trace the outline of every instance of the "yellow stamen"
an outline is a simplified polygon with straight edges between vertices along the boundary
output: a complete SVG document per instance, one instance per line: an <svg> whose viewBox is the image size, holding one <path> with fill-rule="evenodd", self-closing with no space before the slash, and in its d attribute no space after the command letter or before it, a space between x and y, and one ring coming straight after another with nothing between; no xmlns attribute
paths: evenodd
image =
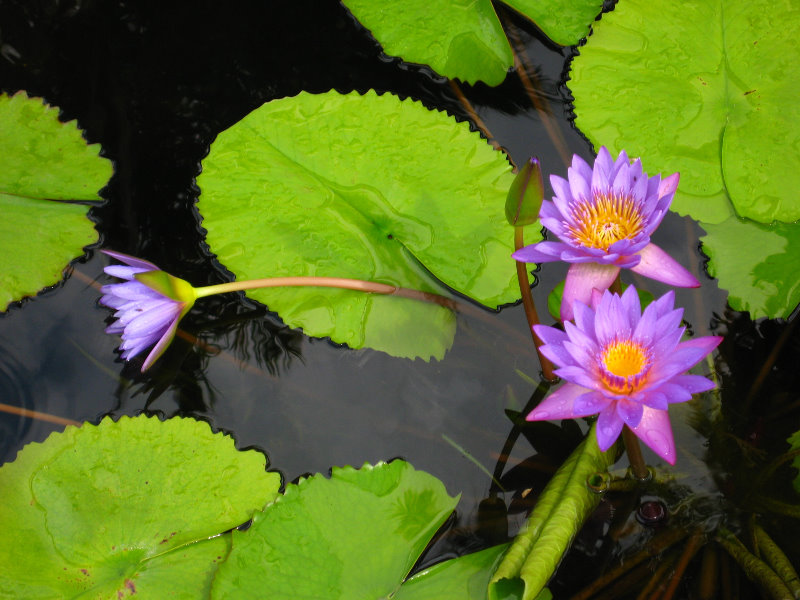
<svg viewBox="0 0 800 600"><path fill-rule="evenodd" d="M643 221L639 208L634 199L626 195L620 196L609 193L596 193L593 198L573 208L572 215L576 225L568 227L570 232L577 243L586 247L599 248L606 250L614 243L622 239L632 238L642 229Z"/></svg>
<svg viewBox="0 0 800 600"><path fill-rule="evenodd" d="M647 356L643 348L639 345L629 340L622 340L613 342L605 347L601 356L602 362L607 371L614 375L625 378L641 374L647 363Z"/></svg>

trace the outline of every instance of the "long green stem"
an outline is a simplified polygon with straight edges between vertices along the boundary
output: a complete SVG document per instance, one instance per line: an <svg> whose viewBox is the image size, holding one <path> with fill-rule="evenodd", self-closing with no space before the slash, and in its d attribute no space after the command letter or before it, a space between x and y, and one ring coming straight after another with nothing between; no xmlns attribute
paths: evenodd
<svg viewBox="0 0 800 600"><path fill-rule="evenodd" d="M518 281L526 317L540 363L542 370L542 375L547 382L554 382L558 379L554 372L554 366L551 361L544 356L540 350L542 342L533 329L533 326L540 324L539 318L531 292L526 265L524 262L517 261L516 266ZM524 246L524 237L523 227L515 227L515 249L518 250Z"/></svg>
<svg viewBox="0 0 800 600"><path fill-rule="evenodd" d="M721 528L718 533L716 540L741 567L747 576L754 582L761 586L764 591L774 600L785 600L793 597L792 593L778 575L764 562L751 553L731 532Z"/></svg>
<svg viewBox="0 0 800 600"><path fill-rule="evenodd" d="M344 278L307 276L305 277L279 277L240 281L195 288L196 298L204 297L216 294L240 291L251 289L282 287L323 287L345 289L388 295L393 295L422 301L435 303L455 311L456 305L454 300L434 293L426 292L375 282Z"/></svg>

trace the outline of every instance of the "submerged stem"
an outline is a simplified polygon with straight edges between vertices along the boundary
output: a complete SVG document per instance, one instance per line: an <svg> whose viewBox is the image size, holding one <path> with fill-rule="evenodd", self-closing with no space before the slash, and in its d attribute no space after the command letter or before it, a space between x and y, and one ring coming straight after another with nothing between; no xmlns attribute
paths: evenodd
<svg viewBox="0 0 800 600"><path fill-rule="evenodd" d="M386 295L393 295L413 299L420 301L435 303L452 310L456 310L456 304L454 300L434 293L405 288L377 282L343 278L307 276L303 277L278 277L232 282L196 288L196 298L204 297L216 294L255 289L281 287L323 287L353 290Z"/></svg>

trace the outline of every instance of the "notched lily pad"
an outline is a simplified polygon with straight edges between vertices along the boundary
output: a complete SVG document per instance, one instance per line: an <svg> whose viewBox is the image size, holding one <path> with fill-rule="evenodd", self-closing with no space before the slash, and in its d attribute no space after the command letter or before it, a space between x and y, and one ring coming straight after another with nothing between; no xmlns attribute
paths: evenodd
<svg viewBox="0 0 800 600"><path fill-rule="evenodd" d="M800 6L758 0L742 3L721 0L686 4L662 0L625 0L603 17L573 63L568 84L575 98L576 124L597 147L605 145L614 151L625 149L631 156L645 156L648 170L682 174L673 209L707 223L721 223L734 214L764 223L800 220L800 152L800 107L796 100L798 84L796 66L800 60L800 46L795 41L800 22Z"/></svg>
<svg viewBox="0 0 800 600"><path fill-rule="evenodd" d="M265 599L306 598L392 598L433 535L452 511L459 499L448 496L441 481L399 459L388 464L366 465L357 470L351 467L334 468L330 479L317 475L288 486L285 493L253 518L253 525L245 532L234 531L233 548L228 560L219 569L211 592L214 599L257 597Z"/></svg>
<svg viewBox="0 0 800 600"><path fill-rule="evenodd" d="M0 121L4 124L0 139L0 154L3 158L3 167L0 171L0 208L4 216L0 224L0 251L4 258L4 266L0 275L0 309L4 310L9 303L34 294L42 288L58 283L67 264L82 253L83 247L97 241L97 234L92 223L86 216L87 206L66 203L62 200L99 200L98 191L106 184L112 173L111 162L99 156L99 146L86 144L75 122L61 123L58 119L58 110L43 103L41 99L28 97L23 91L12 96L0 95Z"/></svg>
<svg viewBox="0 0 800 600"><path fill-rule="evenodd" d="M197 179L201 192L198 205L211 249L238 280L282 276L323 276L362 279L431 292L448 293L430 274L450 287L492 308L520 298L512 259L513 239L503 216L505 198L513 177L505 155L493 149L465 123L458 123L442 112L430 111L417 102L386 95L329 92L317 95L304 93L265 104L217 137ZM316 337L326 337L354 348L369 347L402 357L441 358L452 343L456 320L450 310L434 304L390 296L323 288L274 288L248 291L247 295L277 312L286 323Z"/></svg>
<svg viewBox="0 0 800 600"><path fill-rule="evenodd" d="M403 2L376 2L369 0L343 0L344 4L363 25L372 32L387 54L400 57L407 62L430 65L439 74L471 83L482 81L490 85L497 85L503 81L509 68L513 67L513 55L498 17L490 0L411 0ZM600 12L603 3L599 0L505 0L505 4L535 22L551 40L562 45L573 45L588 34L590 24Z"/></svg>
<svg viewBox="0 0 800 600"><path fill-rule="evenodd" d="M163 422L154 417L134 417L122 417L117 423L106 417L98 426L86 424L51 435L44 443L27 445L13 462L0 466L0 530L4 531L0 554L0 597L27 599L87 596L118 599L130 596L196 598L207 595L212 575L229 550L229 536L217 535L248 520L253 512L277 496L281 476L265 471L266 456L255 451L237 452L230 437L212 433L207 423L177 417Z"/></svg>

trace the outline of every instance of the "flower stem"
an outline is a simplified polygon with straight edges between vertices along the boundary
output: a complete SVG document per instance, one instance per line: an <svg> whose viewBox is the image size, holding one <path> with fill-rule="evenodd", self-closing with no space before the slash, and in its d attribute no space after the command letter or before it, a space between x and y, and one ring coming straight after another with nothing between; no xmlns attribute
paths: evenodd
<svg viewBox="0 0 800 600"><path fill-rule="evenodd" d="M525 262L516 261L516 266L518 281L526 317L540 363L542 370L542 374L545 380L552 383L558 379L554 372L554 366L550 360L543 356L540 350L542 342L533 330L533 326L540 324L540 322L531 291ZM524 238L523 227L515 227L515 250L521 249L524 245Z"/></svg>
<svg viewBox="0 0 800 600"><path fill-rule="evenodd" d="M622 433L626 452L628 456L632 472L637 480L643 481L650 478L650 472L644 461L640 445L638 439L628 426L624 424Z"/></svg>
<svg viewBox="0 0 800 600"><path fill-rule="evenodd" d="M344 278L303 276L303 277L280 277L232 282L196 288L195 287L196 297L204 297L216 294L255 289L281 287L323 287L353 290L386 295L394 295L415 300L435 303L453 310L457 308L454 300L434 293L399 287L382 283Z"/></svg>

